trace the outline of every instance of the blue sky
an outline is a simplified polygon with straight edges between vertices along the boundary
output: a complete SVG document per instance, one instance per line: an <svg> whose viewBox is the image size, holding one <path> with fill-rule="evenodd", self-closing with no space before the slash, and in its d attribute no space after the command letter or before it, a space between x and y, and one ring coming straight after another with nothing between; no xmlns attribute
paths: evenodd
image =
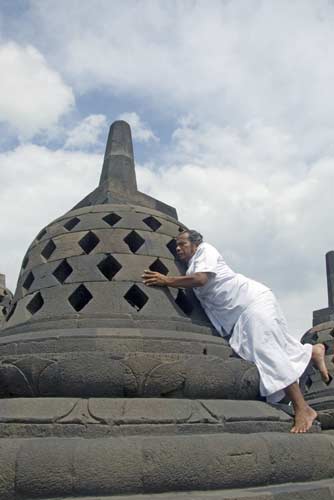
<svg viewBox="0 0 334 500"><path fill-rule="evenodd" d="M182 222L201 231L207 240L217 246L234 269L268 284L279 298L293 331L300 334L311 325L311 311L327 305L324 260L325 252L334 248L332 228L334 165L334 109L333 90L334 4L328 0L248 0L197 0L141 1L83 0L1 0L0 5L0 191L1 225L0 272L6 273L8 285L14 289L22 258L28 245L41 228L73 206L97 185L109 124L117 118L127 119L132 127L139 185L142 190L176 207Z"/></svg>

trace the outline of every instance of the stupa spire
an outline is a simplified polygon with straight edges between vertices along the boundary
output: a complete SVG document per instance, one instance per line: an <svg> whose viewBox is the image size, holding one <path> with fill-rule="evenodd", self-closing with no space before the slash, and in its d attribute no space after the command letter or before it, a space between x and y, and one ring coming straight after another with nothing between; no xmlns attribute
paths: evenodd
<svg viewBox="0 0 334 500"><path fill-rule="evenodd" d="M73 209L82 208L88 206L114 203L129 204L157 210L167 215L177 219L177 213L175 208L152 197L139 191L137 187L132 139L130 126L127 122L119 120L114 122L110 127L101 175L98 187L76 205Z"/></svg>
<svg viewBox="0 0 334 500"><path fill-rule="evenodd" d="M129 124L124 121L116 121L111 125L107 142L102 170L99 186L107 182L114 183L116 182L119 188L123 188L126 192L137 192L137 187L131 131Z"/></svg>
<svg viewBox="0 0 334 500"><path fill-rule="evenodd" d="M328 302L328 307L320 309L313 311L313 327L329 322L334 320L334 251L332 250L327 252L325 257L326 261L326 276L327 280Z"/></svg>
<svg viewBox="0 0 334 500"><path fill-rule="evenodd" d="M334 306L334 251L330 251L326 253L326 271L327 279L328 299L328 307L333 308Z"/></svg>

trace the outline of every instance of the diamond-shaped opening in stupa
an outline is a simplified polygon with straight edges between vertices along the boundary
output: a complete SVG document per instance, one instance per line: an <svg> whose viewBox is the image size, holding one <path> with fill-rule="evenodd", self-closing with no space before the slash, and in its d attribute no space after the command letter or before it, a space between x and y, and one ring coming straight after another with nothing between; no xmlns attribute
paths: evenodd
<svg viewBox="0 0 334 500"><path fill-rule="evenodd" d="M100 240L99 239L92 231L90 231L78 242L80 246L84 251L86 254L90 254L95 248L98 244Z"/></svg>
<svg viewBox="0 0 334 500"><path fill-rule="evenodd" d="M68 300L72 307L78 312L82 310L90 301L93 297L92 295L85 285L81 284L78 288L75 289L73 293L69 296Z"/></svg>
<svg viewBox="0 0 334 500"><path fill-rule="evenodd" d="M45 228L41 230L36 237L36 240L39 241L40 241L47 232L47 231Z"/></svg>
<svg viewBox="0 0 334 500"><path fill-rule="evenodd" d="M129 248L132 253L136 253L143 244L144 244L145 240L135 231L131 231L124 239L124 241L128 246Z"/></svg>
<svg viewBox="0 0 334 500"><path fill-rule="evenodd" d="M27 266L29 261L29 257L26 255L23 260L22 263L22 269L25 269Z"/></svg>
<svg viewBox="0 0 334 500"><path fill-rule="evenodd" d="M177 258L176 248L177 244L176 245L176 241L174 238L166 245L171 254L175 257L173 258Z"/></svg>
<svg viewBox="0 0 334 500"><path fill-rule="evenodd" d="M146 217L148 218L143 219L143 222L154 231L154 232L160 228L162 224L155 218L152 216Z"/></svg>
<svg viewBox="0 0 334 500"><path fill-rule="evenodd" d="M42 307L44 305L44 301L42 296L40 292L34 295L34 296L31 300L26 306L26 308L30 313L32 315L36 314Z"/></svg>
<svg viewBox="0 0 334 500"><path fill-rule="evenodd" d="M35 279L35 278L32 272L29 272L29 273L24 281L22 285L24 289L28 291L30 288L32 284Z"/></svg>
<svg viewBox="0 0 334 500"><path fill-rule="evenodd" d="M63 226L66 230L70 231L76 227L79 224L80 220L79 218L75 217L66 222Z"/></svg>
<svg viewBox="0 0 334 500"><path fill-rule="evenodd" d="M119 214L113 213L111 213L107 215L101 220L104 220L108 225L112 227L113 226L123 218L118 215Z"/></svg>
<svg viewBox="0 0 334 500"><path fill-rule="evenodd" d="M17 305L17 303L13 303L15 304L12 304L8 314L6 317L6 322L10 321L9 320L13 315L16 309Z"/></svg>
<svg viewBox="0 0 334 500"><path fill-rule="evenodd" d="M41 255L47 260L49 259L55 250L56 248L56 246L52 239L46 244L46 245L41 252Z"/></svg>
<svg viewBox="0 0 334 500"><path fill-rule="evenodd" d="M114 278L115 275L119 272L122 267L122 266L113 256L109 255L107 255L97 266L101 273L110 281Z"/></svg>
<svg viewBox="0 0 334 500"><path fill-rule="evenodd" d="M57 267L52 273L59 282L59 283L63 284L73 271L73 269L67 261L65 258Z"/></svg>
<svg viewBox="0 0 334 500"><path fill-rule="evenodd" d="M167 275L169 271L168 269L158 257L149 267L149 269L152 271L157 272L164 275Z"/></svg>
<svg viewBox="0 0 334 500"><path fill-rule="evenodd" d="M193 306L191 302L184 291L180 289L179 290L175 301L178 306L186 315L190 315L191 314L193 310Z"/></svg>
<svg viewBox="0 0 334 500"><path fill-rule="evenodd" d="M139 311L144 307L148 300L148 296L136 285L133 285L124 296L125 300L134 308L138 311Z"/></svg>

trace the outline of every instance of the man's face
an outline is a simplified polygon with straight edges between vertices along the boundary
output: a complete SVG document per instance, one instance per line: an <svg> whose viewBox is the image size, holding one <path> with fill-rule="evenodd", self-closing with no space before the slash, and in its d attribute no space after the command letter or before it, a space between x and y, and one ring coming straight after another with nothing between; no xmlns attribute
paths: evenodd
<svg viewBox="0 0 334 500"><path fill-rule="evenodd" d="M187 232L177 237L176 242L176 252L179 260L186 262L188 262L195 253L197 248L197 245L196 245L189 240Z"/></svg>

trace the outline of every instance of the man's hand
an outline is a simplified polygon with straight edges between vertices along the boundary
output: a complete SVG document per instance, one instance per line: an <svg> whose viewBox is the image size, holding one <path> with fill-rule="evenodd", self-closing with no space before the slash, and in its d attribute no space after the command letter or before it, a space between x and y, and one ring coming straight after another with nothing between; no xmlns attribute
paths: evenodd
<svg viewBox="0 0 334 500"><path fill-rule="evenodd" d="M168 277L160 273L148 270L145 270L143 276L142 274L143 282L144 284L148 286L168 286L169 282L169 281Z"/></svg>

